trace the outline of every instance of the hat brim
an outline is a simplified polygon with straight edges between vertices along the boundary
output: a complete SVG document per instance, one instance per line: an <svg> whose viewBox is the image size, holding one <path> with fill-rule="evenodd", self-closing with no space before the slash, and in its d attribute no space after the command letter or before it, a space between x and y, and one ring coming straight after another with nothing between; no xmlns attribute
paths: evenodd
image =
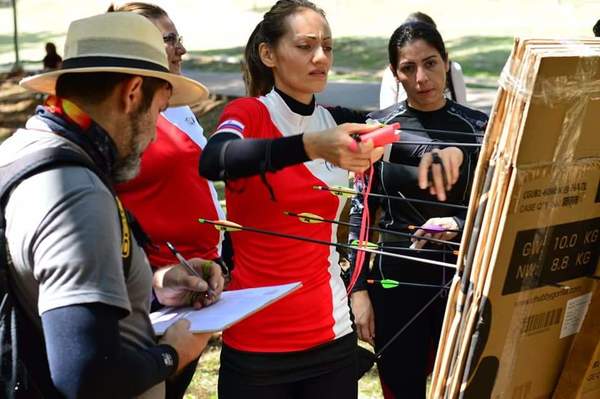
<svg viewBox="0 0 600 399"><path fill-rule="evenodd" d="M106 72L122 73L141 76L158 78L168 82L172 85L173 92L169 102L170 106L192 105L206 99L209 93L208 89L203 84L183 76L170 73L139 68L117 67L104 67L88 67L57 70L40 74L25 78L20 81L20 85L29 90L48 94L55 95L55 88L58 77L67 73L83 73Z"/></svg>

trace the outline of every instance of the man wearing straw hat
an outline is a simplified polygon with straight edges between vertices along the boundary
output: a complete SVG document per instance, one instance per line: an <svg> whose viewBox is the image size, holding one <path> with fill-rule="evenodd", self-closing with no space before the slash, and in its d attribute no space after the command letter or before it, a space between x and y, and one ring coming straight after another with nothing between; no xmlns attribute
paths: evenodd
<svg viewBox="0 0 600 399"><path fill-rule="evenodd" d="M176 322L157 342L148 317L152 293L163 305L189 304L189 291L207 291L207 282L189 275L179 266L165 267L153 275L128 223L119 201L113 194L112 184L132 178L138 172L140 154L153 138L158 114L168 106L192 103L207 97L207 90L201 84L169 72L161 34L149 20L133 13L110 13L76 21L70 25L66 40L63 69L27 78L21 82L24 87L51 95L45 107L39 107L26 125L0 146L0 168L14 165L26 155L51 148L68 150L83 156L92 166L64 165L39 172L21 181L11 193L3 210L6 221L6 240L10 260L9 277L20 306L40 341L32 340L23 344L32 360L26 365L36 385L32 392L43 397L94 398L139 397L164 398L164 380L199 356L210 335L190 334L188 321ZM208 283L217 290L211 301L221 292L223 283L219 267L214 264ZM202 259L191 259L193 266L200 268ZM45 350L33 351L41 343Z"/></svg>

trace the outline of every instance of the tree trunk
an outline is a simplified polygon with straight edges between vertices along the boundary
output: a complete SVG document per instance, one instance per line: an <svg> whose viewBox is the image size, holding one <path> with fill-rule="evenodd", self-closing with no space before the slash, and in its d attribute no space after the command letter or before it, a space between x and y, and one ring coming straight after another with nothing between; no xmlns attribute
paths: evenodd
<svg viewBox="0 0 600 399"><path fill-rule="evenodd" d="M17 16L17 0L12 0L13 16L13 24L14 28L13 39L15 55L15 68L18 68L20 65L19 48L18 43L18 39Z"/></svg>

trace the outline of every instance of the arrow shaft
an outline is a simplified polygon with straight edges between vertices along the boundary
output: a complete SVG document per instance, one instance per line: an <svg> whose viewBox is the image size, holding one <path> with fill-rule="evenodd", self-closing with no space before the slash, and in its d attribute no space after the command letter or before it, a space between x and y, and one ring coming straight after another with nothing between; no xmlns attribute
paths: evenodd
<svg viewBox="0 0 600 399"><path fill-rule="evenodd" d="M482 137L485 135L481 133L470 133L454 131L443 130L435 129L413 128L407 128L401 127L400 129L395 131L417 132L430 133L453 135L457 135L473 137Z"/></svg>
<svg viewBox="0 0 600 399"><path fill-rule="evenodd" d="M392 144L413 145L424 145L422 144L448 147L452 146L457 147L481 147L481 144L475 143L450 142L430 142L412 141L410 140L406 141L400 140Z"/></svg>
<svg viewBox="0 0 600 399"><path fill-rule="evenodd" d="M426 225L422 226L416 225L407 225L406 229L413 230L417 230L422 229L428 232L432 233L445 232L449 232L462 233L462 230L441 228L443 229L439 230L432 230L428 229Z"/></svg>
<svg viewBox="0 0 600 399"><path fill-rule="evenodd" d="M380 249L381 248L388 249L395 249L418 253L432 253L447 254L458 255L458 251L456 250L449 250L427 249L419 249L403 247L395 246L391 246L379 244Z"/></svg>
<svg viewBox="0 0 600 399"><path fill-rule="evenodd" d="M441 244L445 244L455 246L459 246L460 244L455 242L444 240L431 238L427 237L417 236L415 234L407 233L384 229L373 226L368 228L370 232L371 231L375 231L392 235L411 238L416 238L420 240L424 240ZM295 217L302 218L309 220L318 221L350 227L355 227L360 228L360 225L353 223L347 222L328 219L320 217L313 217L292 212L286 212L287 215Z"/></svg>
<svg viewBox="0 0 600 399"><path fill-rule="evenodd" d="M395 334L388 341L376 354L376 359L381 358L382 354L411 324L440 296L441 296L445 289L450 286L451 282L448 282L444 287L426 303L402 328Z"/></svg>
<svg viewBox="0 0 600 399"><path fill-rule="evenodd" d="M415 283L404 282L398 281L394 281L394 285L399 285L412 286L430 288L443 288L446 286L442 285L429 284ZM379 283L380 284L384 281L382 280L367 280L367 283L375 284Z"/></svg>
<svg viewBox="0 0 600 399"><path fill-rule="evenodd" d="M463 205L447 203L424 200L419 199L407 198L398 196L394 196L381 194L371 192L367 194L369 196L407 202L417 203L435 206L447 207L464 210L468 209L468 207ZM329 191L334 193L338 192L342 192L348 194L355 195L360 194L354 190L346 189L335 189L330 187L322 186L315 186L312 188L319 190Z"/></svg>
<svg viewBox="0 0 600 399"><path fill-rule="evenodd" d="M332 246L352 250L356 250L369 253L403 259L445 267L456 268L455 264L410 256L386 252L379 250L374 250L366 248L362 248L344 244L325 241L304 237L269 231L251 227L236 225L235 228L240 231L244 231L273 236L300 241L308 242L320 245ZM203 219L201 223L205 223L226 228L232 228L229 225L213 221Z"/></svg>

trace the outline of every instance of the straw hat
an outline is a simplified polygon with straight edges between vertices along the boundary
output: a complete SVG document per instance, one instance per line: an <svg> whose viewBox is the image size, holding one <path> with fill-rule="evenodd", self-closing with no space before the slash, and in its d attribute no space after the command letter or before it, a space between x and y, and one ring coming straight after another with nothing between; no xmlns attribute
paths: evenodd
<svg viewBox="0 0 600 399"><path fill-rule="evenodd" d="M148 18L129 12L112 12L74 21L70 24L66 39L62 69L36 75L24 79L19 83L27 89L54 95L57 78L62 74L72 73L114 72L158 78L167 81L172 85L173 93L169 103L172 106L192 104L205 99L208 95L208 89L203 85L186 77L169 72L167 58L161 33Z"/></svg>

